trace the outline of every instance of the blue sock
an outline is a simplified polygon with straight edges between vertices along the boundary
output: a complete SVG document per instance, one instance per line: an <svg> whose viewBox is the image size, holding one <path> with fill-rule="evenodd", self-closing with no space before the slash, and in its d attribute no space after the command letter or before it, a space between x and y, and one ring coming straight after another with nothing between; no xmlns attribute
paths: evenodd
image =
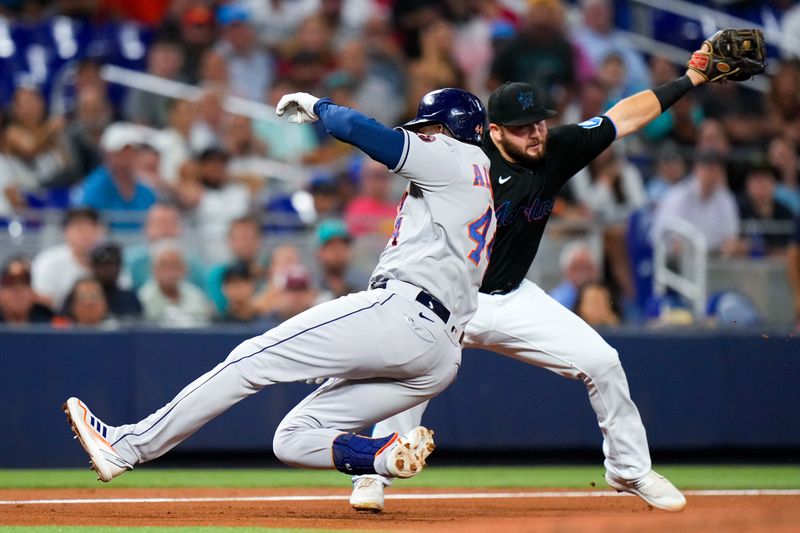
<svg viewBox="0 0 800 533"><path fill-rule="evenodd" d="M354 475L375 474L377 473L374 467L375 456L397 438L397 433L382 438L371 438L351 433L347 433L338 436L333 442L332 449L335 468L341 472Z"/></svg>

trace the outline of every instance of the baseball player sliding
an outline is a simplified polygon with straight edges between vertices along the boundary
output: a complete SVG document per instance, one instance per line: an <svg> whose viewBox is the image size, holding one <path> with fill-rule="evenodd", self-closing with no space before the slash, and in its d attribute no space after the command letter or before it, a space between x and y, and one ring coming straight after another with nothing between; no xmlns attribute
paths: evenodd
<svg viewBox="0 0 800 533"><path fill-rule="evenodd" d="M487 349L585 383L604 441L606 479L611 488L636 494L653 507L668 511L680 511L685 505L685 498L669 481L652 470L645 428L629 393L627 381L617 353L587 324L524 277L533 261L557 195L565 182L616 140L639 130L698 84L723 79L743 80L763 71L763 42L757 30L726 30L713 36L693 55L685 75L652 90L647 90L619 102L603 115L578 124L558 126L548 130L545 120L557 114L540 106L535 87L526 83L505 83L490 96L488 111L490 124L483 146L491 161L491 176L498 227L490 264L480 288L478 310L465 330L465 346ZM391 483L381 476L355 477L350 503L357 510L380 511L384 505L383 488ZM418 425L427 403L423 404L377 425L372 434L381 436Z"/></svg>
<svg viewBox="0 0 800 533"><path fill-rule="evenodd" d="M394 231L372 275L368 289L317 306L236 347L223 362L185 387L173 400L140 422L113 427L103 422L78 398L69 398L63 408L99 479L106 482L139 464L161 456L224 411L268 385L325 377L333 377L298 404L277 427L273 446L276 456L287 465L317 469L336 469L349 474L376 474L387 477L409 477L419 473L434 445L431 431L423 427L374 439L352 433L434 397L454 380L460 361L462 331L477 307L477 292L488 262L495 226L487 158L479 146L485 123L485 108L474 95L457 89L445 89L426 94L422 104L431 114L404 129L389 129L353 110L302 92L286 95L278 102L278 116L292 109L291 123L321 121L332 136L354 145L410 182L399 206Z"/></svg>

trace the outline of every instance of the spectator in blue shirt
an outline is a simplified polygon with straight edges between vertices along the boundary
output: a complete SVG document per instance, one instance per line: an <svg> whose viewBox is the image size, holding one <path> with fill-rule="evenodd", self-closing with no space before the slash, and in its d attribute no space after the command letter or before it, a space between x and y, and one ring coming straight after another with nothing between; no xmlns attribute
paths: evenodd
<svg viewBox="0 0 800 533"><path fill-rule="evenodd" d="M142 222L129 216L124 212L146 211L156 200L156 196L152 189L141 182L134 172L137 149L145 140L138 126L132 124L116 123L106 128L99 142L103 152L103 163L87 177L81 188L78 203L92 207L102 212L113 212L106 217L112 230L137 230L141 228ZM122 212L122 216L117 216L117 212Z"/></svg>

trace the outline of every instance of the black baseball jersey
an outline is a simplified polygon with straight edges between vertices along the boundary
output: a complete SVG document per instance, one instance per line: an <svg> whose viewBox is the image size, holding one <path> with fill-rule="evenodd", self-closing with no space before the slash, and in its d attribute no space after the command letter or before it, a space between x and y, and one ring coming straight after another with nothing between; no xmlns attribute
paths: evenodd
<svg viewBox="0 0 800 533"><path fill-rule="evenodd" d="M516 288L525 277L536 254L548 219L553 209L559 191L570 178L607 148L616 139L616 130L610 119L602 115L578 124L557 126L549 130L545 156L529 169L504 159L487 134L484 139L484 150L492 163L490 171L493 190L497 228L491 252L491 260L483 279L480 291L486 293L507 293Z"/></svg>

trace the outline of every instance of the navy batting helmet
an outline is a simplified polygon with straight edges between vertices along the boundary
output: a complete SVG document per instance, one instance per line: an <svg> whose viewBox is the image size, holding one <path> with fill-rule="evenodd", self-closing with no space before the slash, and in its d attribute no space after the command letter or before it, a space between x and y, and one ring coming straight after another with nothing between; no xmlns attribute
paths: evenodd
<svg viewBox="0 0 800 533"><path fill-rule="evenodd" d="M404 128L414 131L421 126L438 123L446 126L455 138L464 142L480 145L482 136L486 121L486 111L479 98L469 92L455 88L444 88L427 93L420 102L417 114L415 118L403 124Z"/></svg>

